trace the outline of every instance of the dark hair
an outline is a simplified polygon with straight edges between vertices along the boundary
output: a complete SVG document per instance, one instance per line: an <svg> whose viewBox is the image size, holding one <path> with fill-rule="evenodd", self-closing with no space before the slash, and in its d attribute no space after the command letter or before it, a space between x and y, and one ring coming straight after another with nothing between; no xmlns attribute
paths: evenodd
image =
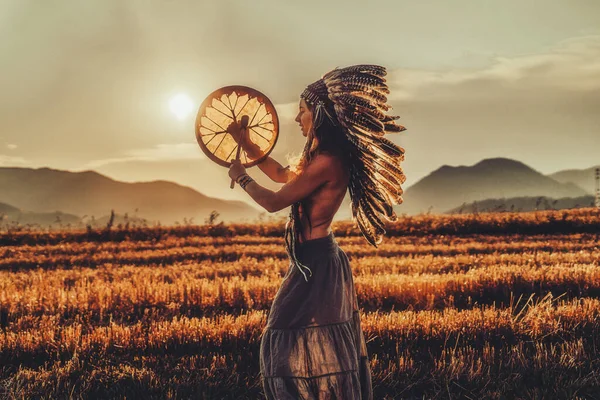
<svg viewBox="0 0 600 400"><path fill-rule="evenodd" d="M334 109L328 107L327 111L336 121L332 121L324 111L320 122L316 121L315 109L313 104L307 102L308 108L313 114L313 119L312 123L313 129L313 135L308 135L304 149L296 166L296 171L299 172L303 171L316 155L322 153L334 155L338 157L347 165L349 160L351 148L350 143L343 128L338 121Z"/></svg>
<svg viewBox="0 0 600 400"><path fill-rule="evenodd" d="M336 120L332 122L322 108L320 122L316 121L315 108L313 104L307 102L308 108L313 114L313 135L307 135L307 140L303 151L295 169L300 174L316 155L323 153L333 155L337 157L349 168L350 162L351 146L344 130L337 119L335 112L332 108L327 107L327 112ZM296 238L300 236L306 241L302 229L299 211L299 206L302 206L303 213L305 214L308 221L310 231L312 232L312 224L306 210L305 198L291 205L290 217L286 225L285 236L286 247L293 261L296 260L294 252Z"/></svg>

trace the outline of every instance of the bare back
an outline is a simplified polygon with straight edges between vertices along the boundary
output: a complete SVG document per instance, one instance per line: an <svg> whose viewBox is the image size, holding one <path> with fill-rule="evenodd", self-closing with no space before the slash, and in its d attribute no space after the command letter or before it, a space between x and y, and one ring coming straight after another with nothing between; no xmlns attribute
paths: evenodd
<svg viewBox="0 0 600 400"><path fill-rule="evenodd" d="M307 209L304 211L301 205L299 210L302 226L302 230L306 240L315 239L326 236L331 232L330 227L334 217L340 206L346 194L350 176L350 171L338 157L333 157L332 167L330 171L330 177L329 181L306 198L305 202ZM306 213L312 224L312 232L310 229ZM303 243L302 237L298 237L298 242Z"/></svg>

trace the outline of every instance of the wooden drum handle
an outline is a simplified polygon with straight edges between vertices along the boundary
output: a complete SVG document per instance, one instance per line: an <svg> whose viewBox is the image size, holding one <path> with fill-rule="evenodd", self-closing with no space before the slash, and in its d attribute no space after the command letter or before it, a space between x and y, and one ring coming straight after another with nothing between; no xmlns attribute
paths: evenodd
<svg viewBox="0 0 600 400"><path fill-rule="evenodd" d="M246 129L247 129L249 118L247 115L243 115L240 122L241 125L240 130L240 142L237 149L236 156L235 160L240 160L241 145L242 137L241 130ZM235 179L232 178L230 186L231 189L233 189L235 185Z"/></svg>

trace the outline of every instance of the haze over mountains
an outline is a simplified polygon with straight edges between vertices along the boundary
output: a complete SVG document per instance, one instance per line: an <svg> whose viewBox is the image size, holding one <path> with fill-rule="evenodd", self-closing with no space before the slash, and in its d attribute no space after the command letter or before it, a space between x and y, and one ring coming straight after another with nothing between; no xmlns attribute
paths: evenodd
<svg viewBox="0 0 600 400"><path fill-rule="evenodd" d="M118 214L147 219L149 223L158 221L166 225L193 219L193 223L203 223L214 209L220 213L218 221L233 222L254 221L265 212L242 201L232 201L209 197L188 187L165 181L130 183L119 182L93 171L77 172L62 171L45 168L36 169L9 167L0 167L0 216L4 215L4 220L16 220L22 223L48 224L57 220L74 223L83 216L106 217L113 209ZM439 213L465 211L473 211L473 202L478 202L479 210L497 208L498 204L514 204L512 208L525 210L550 204L555 208L567 208L579 206L589 206L593 199L595 167L583 170L564 170L547 176L538 172L521 162L505 158L485 159L472 166L442 166L408 188L404 188L404 203L396 207L396 213L412 215L426 212ZM351 217L348 193L334 220L345 220ZM283 217L289 213L288 207L272 216Z"/></svg>
<svg viewBox="0 0 600 400"><path fill-rule="evenodd" d="M444 213L465 203L490 199L498 199L530 196L534 197L545 196L554 199L585 196L591 194L573 182L565 180L559 181L538 172L521 162L505 158L494 158L483 160L472 166L460 166L454 167L445 165L434 171L404 191L404 202L401 207L402 211L411 214L427 212L431 206L431 213ZM573 173L572 177L580 177Z"/></svg>
<svg viewBox="0 0 600 400"><path fill-rule="evenodd" d="M595 173L596 168L600 168L600 164L599 166L579 170L575 169L561 171L548 175L551 178L559 182L565 183L570 182L575 184L583 189L587 192L591 194L595 193Z"/></svg>
<svg viewBox="0 0 600 400"><path fill-rule="evenodd" d="M92 171L78 172L63 171L46 168L35 169L23 168L0 168L0 202L27 211L39 213L49 213L60 211L81 216L94 216L98 218L109 215L112 209L119 214L127 213L133 217L146 218L149 222L160 221L163 225L194 218L193 223L201 223L214 210L218 210L222 221L237 221L247 218L252 218L260 212L242 201L229 201L206 196L190 188L166 181L131 183L119 182Z"/></svg>

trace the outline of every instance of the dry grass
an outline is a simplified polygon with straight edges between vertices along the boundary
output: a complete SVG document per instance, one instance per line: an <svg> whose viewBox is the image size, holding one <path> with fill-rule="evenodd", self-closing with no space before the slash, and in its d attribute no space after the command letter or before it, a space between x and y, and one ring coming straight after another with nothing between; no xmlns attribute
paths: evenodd
<svg viewBox="0 0 600 400"><path fill-rule="evenodd" d="M120 398L261 398L258 363L260 336L271 302L289 265L283 245L281 226L254 226L165 227L116 229L98 231L28 232L14 230L0 234L0 355L1 392L5 397L48 398L85 397ZM390 235L377 250L351 230L339 225L334 228L338 242L351 260L371 363L376 398L596 398L600 388L597 350L600 333L600 215L595 209L515 214L508 213L434 217L423 216L407 219L389 228Z"/></svg>

